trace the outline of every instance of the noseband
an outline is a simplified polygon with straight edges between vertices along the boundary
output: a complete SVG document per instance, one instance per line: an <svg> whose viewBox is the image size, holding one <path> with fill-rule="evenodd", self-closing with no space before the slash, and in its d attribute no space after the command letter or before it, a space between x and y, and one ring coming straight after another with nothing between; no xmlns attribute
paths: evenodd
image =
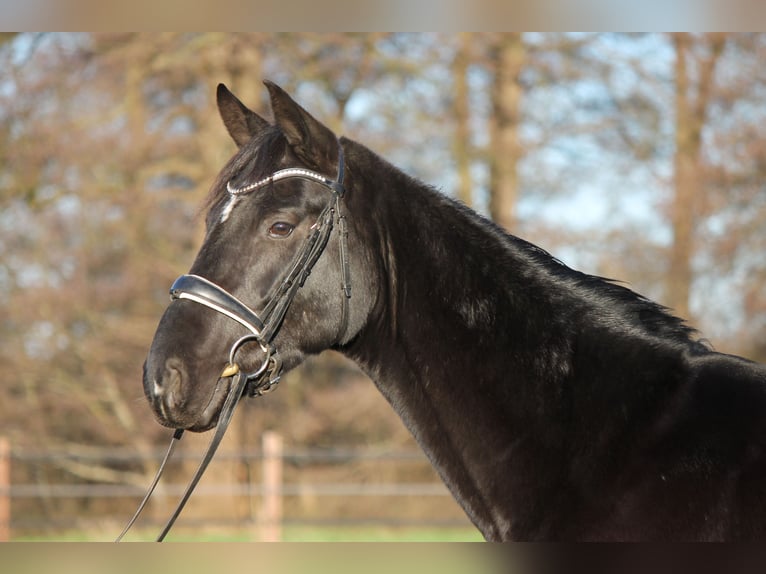
<svg viewBox="0 0 766 574"><path fill-rule="evenodd" d="M281 376L282 363L274 343L288 309L298 291L308 278L315 264L324 251L335 223L339 229L339 251L341 268L342 312L337 342L341 342L348 326L351 289L347 242L348 231L345 216L341 215L340 202L344 195L344 156L342 147L338 145L338 173L335 181L316 172L301 168L291 168L280 170L263 179L236 189L227 181L227 192L234 197L245 195L265 186L285 179L298 178L318 183L331 191L332 196L318 217L301 247L286 270L281 281L271 289L262 312L258 313L221 287L201 276L190 274L180 276L170 288L171 300L186 299L210 308L243 325L250 332L234 342L229 352L228 363L219 378L233 378L214 433L205 455L170 519L157 539L162 542L178 517L220 444L239 400L243 395L260 396L274 389ZM137 510L116 541L121 540L142 512L160 478L176 444L183 434L183 429L176 429L159 469ZM264 354L260 368L246 374L235 360L239 349L248 342L257 342Z"/></svg>

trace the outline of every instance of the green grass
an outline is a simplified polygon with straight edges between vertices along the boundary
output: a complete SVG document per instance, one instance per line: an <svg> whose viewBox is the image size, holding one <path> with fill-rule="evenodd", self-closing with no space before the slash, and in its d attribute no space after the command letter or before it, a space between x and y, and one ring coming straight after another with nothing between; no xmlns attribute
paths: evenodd
<svg viewBox="0 0 766 574"><path fill-rule="evenodd" d="M396 527L374 526L321 527L296 525L283 527L283 541L288 542L465 542L483 541L482 537L478 531L469 527ZM194 530L187 528L177 527L168 536L166 540L180 542L241 542L258 541L257 530L238 529ZM95 531L68 531L43 535L20 536L12 538L14 541L67 542L111 541L119 532L120 528L115 528L114 533L103 530ZM152 541L161 528L154 530L144 529L131 532L125 539L137 541Z"/></svg>
<svg viewBox="0 0 766 574"><path fill-rule="evenodd" d="M469 528L387 527L377 527L373 526L320 528L295 526L284 529L284 541L348 542L448 542L471 541L480 541L484 539L476 529Z"/></svg>

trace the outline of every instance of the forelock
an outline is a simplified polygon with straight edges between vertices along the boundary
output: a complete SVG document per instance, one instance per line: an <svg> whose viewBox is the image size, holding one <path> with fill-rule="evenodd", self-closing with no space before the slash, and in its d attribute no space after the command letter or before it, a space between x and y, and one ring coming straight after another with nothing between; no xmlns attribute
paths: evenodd
<svg viewBox="0 0 766 574"><path fill-rule="evenodd" d="M277 169L280 161L283 157L288 143L279 129L272 126L251 139L248 143L241 147L223 168L217 177L203 205L203 211L208 211L230 196L227 190L227 183L237 181L235 187L239 187L263 178Z"/></svg>

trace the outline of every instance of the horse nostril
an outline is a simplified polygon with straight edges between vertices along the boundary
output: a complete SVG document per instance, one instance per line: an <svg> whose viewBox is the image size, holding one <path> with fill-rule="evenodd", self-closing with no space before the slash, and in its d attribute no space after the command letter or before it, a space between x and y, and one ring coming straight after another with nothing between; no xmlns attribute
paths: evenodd
<svg viewBox="0 0 766 574"><path fill-rule="evenodd" d="M159 385L155 380L155 390L159 389L161 393L156 393L163 395L169 406L173 407L180 397L181 389L187 377L185 369L181 361L176 358L171 358L166 361L164 371Z"/></svg>

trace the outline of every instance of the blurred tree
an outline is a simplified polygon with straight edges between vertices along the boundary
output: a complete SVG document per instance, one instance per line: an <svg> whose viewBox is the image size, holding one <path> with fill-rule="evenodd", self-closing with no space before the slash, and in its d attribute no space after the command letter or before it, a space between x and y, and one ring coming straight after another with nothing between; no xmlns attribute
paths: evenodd
<svg viewBox="0 0 766 574"><path fill-rule="evenodd" d="M697 212L703 214L694 230L697 243L695 289L698 309L704 309L704 321L710 325L720 325L731 333L731 340L724 343L726 349L745 353L763 360L766 346L766 260L761 255L766 249L766 137L766 112L763 103L766 91L766 73L762 64L766 51L766 37L762 34L728 34L720 56L711 90L698 172L702 174L703 185L697 199Z"/></svg>
<svg viewBox="0 0 766 574"><path fill-rule="evenodd" d="M508 33L498 35L490 49L494 72L490 126L492 153L490 162L492 178L490 197L490 213L494 221L509 231L516 230L517 206L519 191L519 182L518 171L523 151L521 146L519 133L521 125L521 103L523 91L521 83L521 75L526 64L526 50L521 33Z"/></svg>
<svg viewBox="0 0 766 574"><path fill-rule="evenodd" d="M571 254L587 270L624 278L683 313L704 310L710 324L738 333L729 350L766 354L766 192L765 71L765 35L437 34L23 34L0 38L0 276L0 411L4 432L19 446L51 445L82 452L94 444L130 444L147 451L168 434L154 422L141 391L141 365L174 278L189 266L204 233L198 208L214 177L235 149L219 120L214 103L215 85L222 80L247 104L268 116L262 77L280 81L319 118L373 148L404 169L483 210L483 203L498 222L558 253ZM251 445L264 428L279 426L293 443L329 445L343 441L410 441L374 389L343 361L329 355L292 374L284 389L261 402L245 402L239 415L238 443ZM60 471L100 481L127 480L145 485L148 468L62 462ZM323 400L314 389L333 397L349 392L354 401ZM553 204L570 218L548 218ZM637 206L646 212L644 219L630 219ZM39 481L54 479L37 470Z"/></svg>
<svg viewBox="0 0 766 574"><path fill-rule="evenodd" d="M675 140L673 194L670 217L673 234L673 240L670 250L667 280L667 303L680 317L691 318L689 305L693 278L692 264L695 251L694 233L699 223L701 214L697 211L700 204L694 197L702 191L704 182L702 178L702 134L707 122L715 78L715 70L725 46L725 36L721 34L708 34L697 38L687 33L675 33L672 37L675 54ZM691 68L689 59L695 59Z"/></svg>
<svg viewBox="0 0 766 574"><path fill-rule="evenodd" d="M453 114L455 127L453 138L453 152L458 181L456 195L462 202L469 206L473 205L473 184L471 176L472 153L471 130L470 124L472 119L469 94L469 82L468 75L471 62L475 60L476 56L472 54L474 34L463 32L458 35L455 53L452 63L453 88Z"/></svg>
<svg viewBox="0 0 766 574"><path fill-rule="evenodd" d="M141 364L159 315L167 300L167 287L182 266L188 266L202 230L195 208L223 160L225 134L203 133L210 114L210 73L222 67L220 52L205 50L209 37L202 35L166 34L154 36L127 34L99 36L52 35L45 38L23 66L13 67L23 46L6 54L14 83L3 94L3 123L11 126L5 139L8 170L1 177L3 214L0 243L9 249L1 269L13 301L3 322L3 383L10 399L1 403L7 431L17 446L46 444L76 453L96 444L130 444L146 452L163 433L146 407L141 390ZM131 469L61 460L64 470L90 480L145 483L153 468Z"/></svg>

